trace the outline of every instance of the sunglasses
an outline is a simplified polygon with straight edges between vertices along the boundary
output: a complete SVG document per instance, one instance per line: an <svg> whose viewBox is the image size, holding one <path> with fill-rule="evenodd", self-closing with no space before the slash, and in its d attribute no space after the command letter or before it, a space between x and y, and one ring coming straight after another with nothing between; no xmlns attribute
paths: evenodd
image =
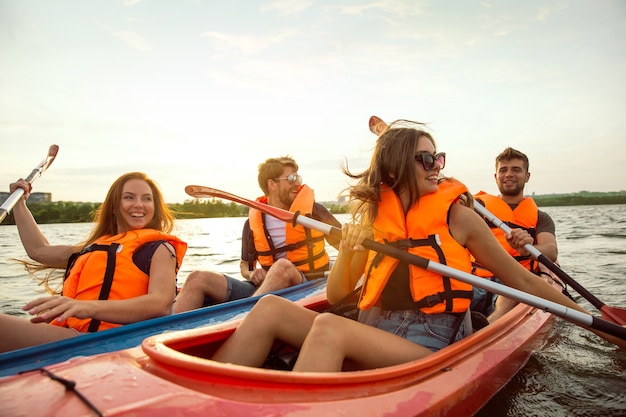
<svg viewBox="0 0 626 417"><path fill-rule="evenodd" d="M435 169L435 163L438 163L442 170L445 166L445 162L446 156L445 152L442 152L435 155L425 151L419 152L415 155L415 161L420 162L425 170L428 171Z"/></svg>
<svg viewBox="0 0 626 417"><path fill-rule="evenodd" d="M287 182L291 184L292 183L297 182L295 181L302 183L303 178L302 177L301 175L295 174L291 174L286 177L282 177L274 178L274 180L287 180Z"/></svg>

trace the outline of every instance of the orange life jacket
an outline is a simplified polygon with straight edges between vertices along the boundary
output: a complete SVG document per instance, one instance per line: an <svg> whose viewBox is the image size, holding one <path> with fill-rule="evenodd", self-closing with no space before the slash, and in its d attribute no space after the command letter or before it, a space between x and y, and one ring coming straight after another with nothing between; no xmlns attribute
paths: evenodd
<svg viewBox="0 0 626 417"><path fill-rule="evenodd" d="M511 228L521 228L526 230L534 239L536 234L536 228L538 221L538 208L533 199L527 197L522 200L513 211L508 204L498 196L491 195L481 191L473 197L484 205L487 210ZM492 224L489 224L493 233L503 248L523 266L527 269L534 272L538 266L534 260L528 257L521 256L515 249L510 246L506 240L505 233L498 227ZM473 258L474 268L472 273L478 276L489 278L493 277L492 273L483 267Z"/></svg>
<svg viewBox="0 0 626 417"><path fill-rule="evenodd" d="M282 247L274 247L264 223L264 213L250 207L249 214L250 227L253 233L254 245L257 252L257 259L263 267L268 268L274 263L276 254L280 252L286 252L286 257L302 272L311 272L329 270L329 257L325 249L326 241L323 233L298 225L294 226L289 223L285 222L286 244ZM304 184L300 189L289 210L292 212L311 217L315 201L313 190ZM267 204L267 197L263 196L257 199L257 201Z"/></svg>
<svg viewBox="0 0 626 417"><path fill-rule="evenodd" d="M383 243L391 243L398 247L407 247L408 252L465 272L471 272L470 253L451 236L447 221L450 208L467 189L462 183L450 178L440 183L438 191L421 197L405 216L400 199L391 189L381 191L381 201L378 206L378 214L373 224L374 240ZM409 265L411 295L418 309L428 314L447 312L463 312L468 309L472 296L472 285L429 271L414 265ZM390 276L399 263L398 259L371 251L369 256L366 268L365 286L359 306L362 309L368 309L378 302Z"/></svg>
<svg viewBox="0 0 626 417"><path fill-rule="evenodd" d="M112 236L105 236L98 239L70 260L63 286L63 295L78 300L96 300L100 299L117 300L131 299L148 293L149 276L138 268L133 261L133 254L143 245L147 243L162 240L172 243L176 251L177 267L180 267L188 245L176 237L153 229L139 229ZM70 327L82 332L104 330L121 325L92 319L69 318L65 323L51 322L62 327ZM106 295L106 286L111 286Z"/></svg>

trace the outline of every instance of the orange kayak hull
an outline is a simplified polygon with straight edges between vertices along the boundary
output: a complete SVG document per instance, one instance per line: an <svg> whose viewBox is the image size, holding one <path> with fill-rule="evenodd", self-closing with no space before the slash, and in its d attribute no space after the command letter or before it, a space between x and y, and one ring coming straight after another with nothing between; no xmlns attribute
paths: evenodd
<svg viewBox="0 0 626 417"><path fill-rule="evenodd" d="M419 360L395 366L371 370L331 373L305 373L253 368L215 362L190 353L199 352L219 343L237 327L239 320L201 328L161 334L145 339L141 346L116 352L74 359L45 368L56 376L75 382L75 389L98 410L108 416L312 416L465 416L473 415L523 367L532 353L543 345L552 334L555 317L534 307L519 304L502 318L459 342ZM0 379L0 397L4 416L88 416L97 414L77 395L39 370ZM324 305L325 295L315 295L297 302L307 306Z"/></svg>

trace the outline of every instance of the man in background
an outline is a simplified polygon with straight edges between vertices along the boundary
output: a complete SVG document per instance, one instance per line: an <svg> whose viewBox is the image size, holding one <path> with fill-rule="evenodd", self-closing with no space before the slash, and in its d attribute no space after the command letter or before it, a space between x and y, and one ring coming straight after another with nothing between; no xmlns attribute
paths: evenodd
<svg viewBox="0 0 626 417"><path fill-rule="evenodd" d="M494 234L501 244L518 262L531 271L539 275L538 262L530 258L530 253L523 247L527 244L531 244L553 262L557 259L558 252L555 231L555 224L548 214L538 209L533 199L524 195L524 186L530 180L529 161L525 154L515 149L508 147L496 157L495 167L496 171L494 176L500 195L496 196L481 192L474 196L478 203L486 207L488 211L507 224L511 229L511 234L506 234L495 225L489 224ZM492 322L514 307L518 303L514 300L493 294L479 287L474 287L474 299L470 308L483 314ZM475 274L493 280L498 280L491 273L475 261Z"/></svg>
<svg viewBox="0 0 626 417"><path fill-rule="evenodd" d="M302 283L308 280L323 277L325 272L330 269L330 260L325 247L327 241L338 249L339 240L324 236L321 232L306 228L300 225L295 226L251 208L243 228L240 270L245 280L234 278L217 272L201 270L191 272L176 299L173 309L175 313L270 292ZM302 183L302 178L298 173L298 166L295 160L288 155L277 158L271 158L260 164L258 170L258 183L264 195L256 200L275 207L310 216L316 220L341 228L339 221L322 205L316 202L313 190Z"/></svg>

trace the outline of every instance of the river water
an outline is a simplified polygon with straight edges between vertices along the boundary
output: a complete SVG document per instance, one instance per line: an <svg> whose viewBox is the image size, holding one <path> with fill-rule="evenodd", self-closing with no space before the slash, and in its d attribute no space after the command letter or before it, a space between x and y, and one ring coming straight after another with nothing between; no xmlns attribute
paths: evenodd
<svg viewBox="0 0 626 417"><path fill-rule="evenodd" d="M559 319L555 333L544 348L534 354L526 366L479 412L478 417L505 416L626 416L626 353L579 327ZM543 208L556 221L559 261L563 270L609 306L626 307L626 204L600 206L550 207ZM213 269L239 278L241 234L244 218L211 218L213 219L178 220L175 233L190 245L179 275L179 285L183 284L188 274L194 269ZM41 294L41 288L27 276L22 266L13 262L11 258L25 259L25 254L15 226L0 226L0 312L25 316L21 309L22 305ZM85 238L91 228L91 224L40 225L44 233L52 244L75 243ZM593 306L571 289L571 293L582 306L597 315ZM346 221L347 217L341 214L340 221Z"/></svg>

